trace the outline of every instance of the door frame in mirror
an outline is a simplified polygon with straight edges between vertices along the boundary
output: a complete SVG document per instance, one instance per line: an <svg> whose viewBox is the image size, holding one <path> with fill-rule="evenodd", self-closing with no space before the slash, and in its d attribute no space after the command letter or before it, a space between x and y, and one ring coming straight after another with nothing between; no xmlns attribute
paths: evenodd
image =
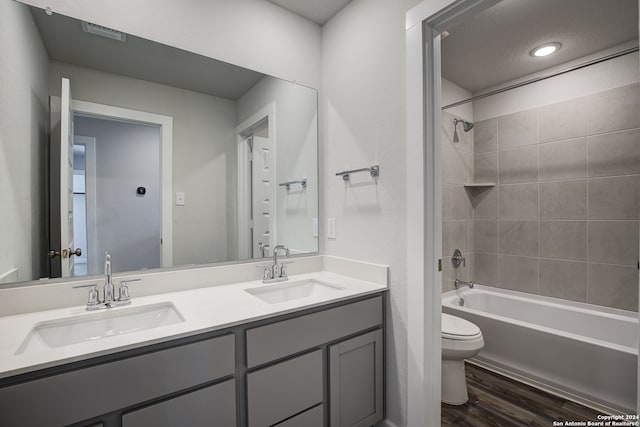
<svg viewBox="0 0 640 427"><path fill-rule="evenodd" d="M173 139L173 117L153 113L78 100L72 100L72 106L75 114L114 120L123 120L131 122L160 126L160 158L161 202L161 268L173 267L173 184L172 171Z"/></svg>
<svg viewBox="0 0 640 427"><path fill-rule="evenodd" d="M273 178L277 179L276 151L277 153L276 108L275 102L272 102L239 124L235 129L237 149L237 177L238 181L237 192L238 255L240 259L251 259L251 236L250 232L251 226L249 219L251 210L251 184L250 173L246 160L249 155L247 144L244 143L248 136L256 129L262 126L265 122L268 123L268 138L273 148ZM272 249L275 245L277 233L275 215L271 215L269 222L270 231L269 244ZM275 196L275 182L271 184L272 206L276 209Z"/></svg>

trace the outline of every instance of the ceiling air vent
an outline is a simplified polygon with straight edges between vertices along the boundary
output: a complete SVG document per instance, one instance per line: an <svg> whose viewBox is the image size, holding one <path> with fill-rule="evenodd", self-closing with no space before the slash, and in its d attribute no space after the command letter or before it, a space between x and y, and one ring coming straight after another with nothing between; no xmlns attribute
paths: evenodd
<svg viewBox="0 0 640 427"><path fill-rule="evenodd" d="M126 34L124 33L107 27L84 21L82 21L82 27L83 31L89 33L100 36L123 42L127 41L126 40Z"/></svg>

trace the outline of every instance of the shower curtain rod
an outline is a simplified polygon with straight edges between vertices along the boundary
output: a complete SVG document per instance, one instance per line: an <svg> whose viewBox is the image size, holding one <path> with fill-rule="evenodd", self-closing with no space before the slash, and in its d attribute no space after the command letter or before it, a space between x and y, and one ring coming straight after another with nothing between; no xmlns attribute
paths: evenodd
<svg viewBox="0 0 640 427"><path fill-rule="evenodd" d="M471 102L480 99L495 95L504 92L544 80L584 68L593 65L623 56L632 53L640 51L637 45L636 47L626 49L616 53L611 54L563 69L549 74L536 77L498 89L469 98L465 100L459 101L442 107L442 110L444 110Z"/></svg>

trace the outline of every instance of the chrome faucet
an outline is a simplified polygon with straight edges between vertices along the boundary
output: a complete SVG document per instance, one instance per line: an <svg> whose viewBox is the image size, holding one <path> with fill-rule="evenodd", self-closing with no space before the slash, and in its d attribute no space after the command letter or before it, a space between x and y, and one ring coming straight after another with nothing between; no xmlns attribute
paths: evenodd
<svg viewBox="0 0 640 427"><path fill-rule="evenodd" d="M115 301L115 291L114 286L112 282L112 277L111 256L109 252L105 252L104 268L105 282L103 290L104 294L104 298L103 301L105 304L109 304Z"/></svg>
<svg viewBox="0 0 640 427"><path fill-rule="evenodd" d="M290 251L286 246L282 245L276 245L273 250L273 264L265 267L264 272L263 279L263 283L271 283L284 281L288 280L285 264L278 264L277 254L279 250L284 250L286 256L290 256Z"/></svg>
<svg viewBox="0 0 640 427"><path fill-rule="evenodd" d="M473 289L475 285L474 284L472 281L464 281L459 279L455 279L454 285L456 290L457 289L458 289L466 286L472 289Z"/></svg>
<svg viewBox="0 0 640 427"><path fill-rule="evenodd" d="M131 302L127 284L133 282L142 280L140 279L133 279L120 282L120 286L118 290L118 297L116 298L115 288L112 281L112 275L111 256L109 252L105 252L104 270L105 282L103 288L103 299L100 299L100 294L97 289L97 284L91 284L75 286L73 288L83 288L90 287L86 310L90 311L115 307L130 304Z"/></svg>

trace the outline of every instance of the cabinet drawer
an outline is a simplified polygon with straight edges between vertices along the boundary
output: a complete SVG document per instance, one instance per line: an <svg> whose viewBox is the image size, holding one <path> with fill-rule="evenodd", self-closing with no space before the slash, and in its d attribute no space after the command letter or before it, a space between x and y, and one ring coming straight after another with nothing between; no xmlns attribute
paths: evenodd
<svg viewBox="0 0 640 427"><path fill-rule="evenodd" d="M278 424L274 427L324 427L324 407L322 404L311 409L288 420Z"/></svg>
<svg viewBox="0 0 640 427"><path fill-rule="evenodd" d="M235 379L184 395L147 407L125 414L122 419L122 427L178 427L182 426L199 427L211 426L222 427L236 427Z"/></svg>
<svg viewBox="0 0 640 427"><path fill-rule="evenodd" d="M312 353L248 374L247 380L248 392L248 423L250 427L263 427L270 426L322 402L323 398L323 379L322 352L319 350Z"/></svg>
<svg viewBox="0 0 640 427"><path fill-rule="evenodd" d="M260 327L247 330L247 362L249 368L314 347L369 328L381 325L383 321L382 310L382 297L378 297L295 318Z"/></svg>
<svg viewBox="0 0 640 427"><path fill-rule="evenodd" d="M226 335L221 337L202 341L73 371L15 385L0 389L0 425L18 425L22 427L50 425L67 425L110 412L232 374L235 368L234 335Z"/></svg>

